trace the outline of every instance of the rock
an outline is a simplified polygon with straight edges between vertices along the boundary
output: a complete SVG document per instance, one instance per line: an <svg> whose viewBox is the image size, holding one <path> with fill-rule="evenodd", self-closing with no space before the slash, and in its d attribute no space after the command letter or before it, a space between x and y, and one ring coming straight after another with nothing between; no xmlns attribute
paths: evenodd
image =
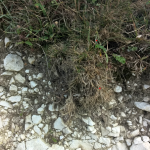
<svg viewBox="0 0 150 150"><path fill-rule="evenodd" d="M4 41L5 45L5 47L9 47L7 46L11 43L10 42L9 38L5 37Z"/></svg>
<svg viewBox="0 0 150 150"><path fill-rule="evenodd" d="M31 88L33 88L37 86L37 83L33 81L31 81L30 84Z"/></svg>
<svg viewBox="0 0 150 150"><path fill-rule="evenodd" d="M144 96L143 101L146 102L150 101L150 98L149 97L145 97Z"/></svg>
<svg viewBox="0 0 150 150"><path fill-rule="evenodd" d="M18 144L16 149L14 150L26 150L25 146L25 142L24 141Z"/></svg>
<svg viewBox="0 0 150 150"><path fill-rule="evenodd" d="M114 89L115 92L118 93L122 92L122 88L123 87L116 85Z"/></svg>
<svg viewBox="0 0 150 150"><path fill-rule="evenodd" d="M36 126L38 125L34 126L34 131L39 135L43 134L42 133L38 126Z"/></svg>
<svg viewBox="0 0 150 150"><path fill-rule="evenodd" d="M3 92L4 89L1 85L0 88L0 93Z"/></svg>
<svg viewBox="0 0 150 150"><path fill-rule="evenodd" d="M128 133L127 137L128 135L128 138L132 138L139 135L140 133L138 128L137 130L135 130L129 133Z"/></svg>
<svg viewBox="0 0 150 150"><path fill-rule="evenodd" d="M9 76L13 75L13 72L7 71L5 72L4 72L0 75L3 76Z"/></svg>
<svg viewBox="0 0 150 150"><path fill-rule="evenodd" d="M95 125L95 124L91 119L90 117L85 117L87 118L82 118L83 121L87 124L91 126Z"/></svg>
<svg viewBox="0 0 150 150"><path fill-rule="evenodd" d="M101 130L102 136L103 136L107 135L111 132L101 126Z"/></svg>
<svg viewBox="0 0 150 150"><path fill-rule="evenodd" d="M142 137L135 137L133 141L134 144L139 144L143 143L143 142L141 138Z"/></svg>
<svg viewBox="0 0 150 150"><path fill-rule="evenodd" d="M124 96L123 98L123 96L119 96L118 99L118 100L121 104L123 101Z"/></svg>
<svg viewBox="0 0 150 150"><path fill-rule="evenodd" d="M48 125L47 123L43 129L44 133L47 134L48 132Z"/></svg>
<svg viewBox="0 0 150 150"><path fill-rule="evenodd" d="M24 65L22 60L21 57L15 54L8 54L4 60L4 66L5 70L14 71L20 71L23 67L24 69Z"/></svg>
<svg viewBox="0 0 150 150"><path fill-rule="evenodd" d="M96 149L101 149L101 144L97 142L95 142L94 147Z"/></svg>
<svg viewBox="0 0 150 150"><path fill-rule="evenodd" d="M31 115L30 113L27 117L26 115L25 124L25 130L27 130L33 126L33 124L31 119Z"/></svg>
<svg viewBox="0 0 150 150"><path fill-rule="evenodd" d="M12 77L10 80L9 84L14 84L15 82L14 78Z"/></svg>
<svg viewBox="0 0 150 150"><path fill-rule="evenodd" d="M39 73L36 78L39 80L43 78L43 73Z"/></svg>
<svg viewBox="0 0 150 150"><path fill-rule="evenodd" d="M17 86L12 84L9 89L10 92L17 92Z"/></svg>
<svg viewBox="0 0 150 150"><path fill-rule="evenodd" d="M132 142L132 140L130 139L126 139L126 142L127 146L131 146Z"/></svg>
<svg viewBox="0 0 150 150"><path fill-rule="evenodd" d="M5 101L0 101L0 106L3 106L8 108L12 108L12 105L9 103Z"/></svg>
<svg viewBox="0 0 150 150"><path fill-rule="evenodd" d="M63 131L65 134L69 134L73 132L68 128L66 124L65 125L63 121L60 117L58 118L57 119L54 123L54 127L55 129Z"/></svg>
<svg viewBox="0 0 150 150"><path fill-rule="evenodd" d="M23 134L21 134L20 137L22 140L25 140L25 135Z"/></svg>
<svg viewBox="0 0 150 150"><path fill-rule="evenodd" d="M47 105L42 104L42 106L41 107L37 109L38 114L41 114L42 115L46 106Z"/></svg>
<svg viewBox="0 0 150 150"><path fill-rule="evenodd" d="M150 140L150 138L147 136L142 136L143 143L144 142L149 142Z"/></svg>
<svg viewBox="0 0 150 150"><path fill-rule="evenodd" d="M94 126L88 126L87 131L94 132L92 131L96 131L95 130Z"/></svg>
<svg viewBox="0 0 150 150"><path fill-rule="evenodd" d="M143 90L145 90L149 88L150 88L150 85L143 85Z"/></svg>
<svg viewBox="0 0 150 150"><path fill-rule="evenodd" d="M9 101L13 103L16 102L20 102L21 100L21 96L19 95L17 96L12 96L7 99L7 101Z"/></svg>
<svg viewBox="0 0 150 150"><path fill-rule="evenodd" d="M43 128L44 124L40 123L38 126L39 128Z"/></svg>
<svg viewBox="0 0 150 150"><path fill-rule="evenodd" d="M119 137L120 133L120 126L116 126L118 127L113 127L112 130L108 135L109 136L115 137Z"/></svg>
<svg viewBox="0 0 150 150"><path fill-rule="evenodd" d="M52 111L59 111L58 106L53 105L55 104L50 104L49 106L49 110Z"/></svg>
<svg viewBox="0 0 150 150"><path fill-rule="evenodd" d="M35 60L35 56L30 56L28 57L28 61L30 64L34 64Z"/></svg>
<svg viewBox="0 0 150 150"><path fill-rule="evenodd" d="M28 93L28 88L27 87L23 87L22 90L22 94L24 95Z"/></svg>
<svg viewBox="0 0 150 150"><path fill-rule="evenodd" d="M17 80L19 82L23 84L25 82L25 78L22 76L20 75L22 74L18 74L15 76L15 80Z"/></svg>
<svg viewBox="0 0 150 150"><path fill-rule="evenodd" d="M69 142L70 148L70 150L74 150L78 148L81 148L82 146L82 150L93 150L92 145L91 147L91 143L90 145L89 143L78 140L73 140Z"/></svg>
<svg viewBox="0 0 150 150"><path fill-rule="evenodd" d="M32 119L33 124L39 124L42 120L41 116L39 115L34 115L33 114Z"/></svg>
<svg viewBox="0 0 150 150"><path fill-rule="evenodd" d="M25 109L29 108L29 104L28 103L24 101L23 104L24 109Z"/></svg>
<svg viewBox="0 0 150 150"><path fill-rule="evenodd" d="M150 112L150 104L145 102L134 102L134 105L138 108L143 110L146 111Z"/></svg>
<svg viewBox="0 0 150 150"><path fill-rule="evenodd" d="M132 147L131 145L130 150L150 150L150 143L148 142L143 143L134 145L136 144L132 144Z"/></svg>
<svg viewBox="0 0 150 150"><path fill-rule="evenodd" d="M30 71L28 70L24 70L26 71L24 72L28 74Z"/></svg>
<svg viewBox="0 0 150 150"><path fill-rule="evenodd" d="M109 105L109 109L117 105L117 104L116 100L112 99L108 104Z"/></svg>
<svg viewBox="0 0 150 150"><path fill-rule="evenodd" d="M51 149L50 145L44 142L45 141L40 138L36 138L38 139L33 139L29 141L26 141L26 150L54 150L52 149Z"/></svg>
<svg viewBox="0 0 150 150"><path fill-rule="evenodd" d="M33 90L37 93L40 91L38 90L40 89L36 88Z"/></svg>
<svg viewBox="0 0 150 150"><path fill-rule="evenodd" d="M110 138L108 138L100 137L99 142L106 145L108 148L110 145L110 141L111 143Z"/></svg>
<svg viewBox="0 0 150 150"><path fill-rule="evenodd" d="M110 117L113 121L118 120L116 119L118 118L113 115L110 116Z"/></svg>
<svg viewBox="0 0 150 150"><path fill-rule="evenodd" d="M53 144L51 148L47 149L50 150L65 150L63 146L60 146L56 144Z"/></svg>
<svg viewBox="0 0 150 150"><path fill-rule="evenodd" d="M112 146L112 150L128 150L128 149L125 143L122 143L118 142L117 144ZM135 148L135 150L136 150L136 149Z"/></svg>

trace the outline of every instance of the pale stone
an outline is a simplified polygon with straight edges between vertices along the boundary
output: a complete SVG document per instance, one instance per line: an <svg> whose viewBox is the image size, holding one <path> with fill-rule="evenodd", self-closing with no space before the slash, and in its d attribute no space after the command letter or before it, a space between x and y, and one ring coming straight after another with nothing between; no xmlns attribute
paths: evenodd
<svg viewBox="0 0 150 150"><path fill-rule="evenodd" d="M37 134L41 135L42 133L39 127L38 126L34 126L34 130Z"/></svg>
<svg viewBox="0 0 150 150"><path fill-rule="evenodd" d="M30 84L31 88L33 88L37 86L37 83L33 81L31 81Z"/></svg>
<svg viewBox="0 0 150 150"><path fill-rule="evenodd" d="M30 70L25 70L25 74L26 72L28 75L29 71Z"/></svg>
<svg viewBox="0 0 150 150"><path fill-rule="evenodd" d="M129 139L124 140L126 141L127 146L131 146L132 142L132 141L133 140Z"/></svg>
<svg viewBox="0 0 150 150"><path fill-rule="evenodd" d="M120 126L116 126L118 127L113 127L111 131L112 132L108 134L108 136L119 137L120 133Z"/></svg>
<svg viewBox="0 0 150 150"><path fill-rule="evenodd" d="M40 123L38 126L39 128L43 128L44 124Z"/></svg>
<svg viewBox="0 0 150 150"><path fill-rule="evenodd" d="M134 145L136 144L132 144L132 147L131 145L130 150L150 150L150 143L148 142L143 143Z"/></svg>
<svg viewBox="0 0 150 150"><path fill-rule="evenodd" d="M91 132L95 130L94 126L88 126L87 131L90 131Z"/></svg>
<svg viewBox="0 0 150 150"><path fill-rule="evenodd" d="M102 136L103 136L107 135L111 132L101 126L101 130Z"/></svg>
<svg viewBox="0 0 150 150"><path fill-rule="evenodd" d="M143 100L144 102L148 102L150 99L149 97L144 97Z"/></svg>
<svg viewBox="0 0 150 150"><path fill-rule="evenodd" d="M25 130L26 130L30 129L33 125L31 118L31 114L30 113L27 117L26 115L25 124Z"/></svg>
<svg viewBox="0 0 150 150"><path fill-rule="evenodd" d="M87 124L91 126L95 125L95 124L91 119L90 117L85 117L87 118L82 118L83 121Z"/></svg>
<svg viewBox="0 0 150 150"><path fill-rule="evenodd" d="M8 54L4 60L4 66L5 70L14 71L20 71L23 67L24 69L24 65L22 60L21 57L15 54Z"/></svg>
<svg viewBox="0 0 150 150"><path fill-rule="evenodd" d="M7 99L7 101L14 102L20 102L21 100L21 96L19 95L15 96L12 96Z"/></svg>
<svg viewBox="0 0 150 150"><path fill-rule="evenodd" d="M39 80L43 78L43 73L39 73L36 78Z"/></svg>
<svg viewBox="0 0 150 150"><path fill-rule="evenodd" d="M42 104L42 106L41 107L37 109L38 114L41 114L42 115L46 106L47 105Z"/></svg>
<svg viewBox="0 0 150 150"><path fill-rule="evenodd" d="M150 112L150 104L145 102L134 102L134 105L138 108L143 110L146 111Z"/></svg>
<svg viewBox="0 0 150 150"><path fill-rule="evenodd" d="M114 89L115 92L118 93L122 92L122 88L123 87L116 85Z"/></svg>
<svg viewBox="0 0 150 150"><path fill-rule="evenodd" d="M25 78L22 76L20 75L22 74L18 74L16 75L15 76L15 80L16 80L21 83L23 84L25 82Z"/></svg>
<svg viewBox="0 0 150 150"><path fill-rule="evenodd" d="M59 111L58 106L53 105L55 104L50 104L49 106L49 110L52 111Z"/></svg>
<svg viewBox="0 0 150 150"><path fill-rule="evenodd" d="M7 37L6 36L4 40L5 46L6 48L10 42L10 39Z"/></svg>
<svg viewBox="0 0 150 150"><path fill-rule="evenodd" d="M110 116L110 117L113 121L118 120L116 119L118 118L113 115Z"/></svg>
<svg viewBox="0 0 150 150"><path fill-rule="evenodd" d="M81 146L83 150L93 150L92 146L90 146L92 145L87 142L85 142L78 140L73 140L69 142L70 148L70 150L75 150L73 149L81 148Z"/></svg>
<svg viewBox="0 0 150 150"><path fill-rule="evenodd" d="M26 109L29 108L29 104L27 102L23 102L23 106L25 110Z"/></svg>
<svg viewBox="0 0 150 150"><path fill-rule="evenodd" d="M118 100L121 104L123 101L123 96L119 96L118 99Z"/></svg>
<svg viewBox="0 0 150 150"><path fill-rule="evenodd" d="M145 90L149 88L150 88L150 85L143 85L143 89Z"/></svg>
<svg viewBox="0 0 150 150"><path fill-rule="evenodd" d="M111 143L110 138L108 138L100 137L99 142L106 145L108 148L110 145L110 141Z"/></svg>
<svg viewBox="0 0 150 150"><path fill-rule="evenodd" d="M33 90L38 93L40 91L38 90L40 89L36 88Z"/></svg>
<svg viewBox="0 0 150 150"><path fill-rule="evenodd" d="M15 82L14 78L12 77L10 80L9 84L14 84Z"/></svg>
<svg viewBox="0 0 150 150"><path fill-rule="evenodd" d="M67 134L73 133L72 132L63 121L60 117L58 118L57 119L54 123L54 127L55 129L63 131L66 135Z"/></svg>
<svg viewBox="0 0 150 150"><path fill-rule="evenodd" d="M128 150L128 148L125 143L121 143L119 142L115 145L113 145L112 150ZM135 150L136 150L136 149L135 148Z"/></svg>
<svg viewBox="0 0 150 150"><path fill-rule="evenodd" d="M10 92L17 92L17 86L12 84L11 83L10 89L9 87Z"/></svg>
<svg viewBox="0 0 150 150"><path fill-rule="evenodd" d="M135 130L131 132L128 134L128 138L132 138L139 135L140 133L138 128L137 130Z"/></svg>
<svg viewBox="0 0 150 150"><path fill-rule="evenodd" d="M7 71L5 72L4 72L0 75L3 76L9 76L13 75L13 72Z"/></svg>
<svg viewBox="0 0 150 150"><path fill-rule="evenodd" d="M52 147L51 147L47 150L65 150L63 146L60 146L56 144L53 144Z"/></svg>
<svg viewBox="0 0 150 150"><path fill-rule="evenodd" d="M33 114L32 119L33 124L39 124L42 120L41 116L39 115L34 115Z"/></svg>
<svg viewBox="0 0 150 150"><path fill-rule="evenodd" d="M26 150L25 146L25 142L24 141L20 143L19 142L16 149L14 150Z"/></svg>
<svg viewBox="0 0 150 150"><path fill-rule="evenodd" d="M30 56L28 57L28 61L30 64L34 64L35 60L35 56Z"/></svg>
<svg viewBox="0 0 150 150"><path fill-rule="evenodd" d="M50 145L45 142L43 142L45 141L40 138L36 138L38 139L33 139L29 141L26 141L26 150L54 150L52 149L51 149Z"/></svg>
<svg viewBox="0 0 150 150"><path fill-rule="evenodd" d="M0 88L0 93L3 92L4 89L1 85Z"/></svg>
<svg viewBox="0 0 150 150"><path fill-rule="evenodd" d="M44 133L47 134L48 132L48 125L47 123L43 129Z"/></svg>
<svg viewBox="0 0 150 150"><path fill-rule="evenodd" d="M109 105L109 109L117 105L117 104L116 100L112 99L108 104Z"/></svg>
<svg viewBox="0 0 150 150"><path fill-rule="evenodd" d="M149 142L150 140L150 138L147 136L142 136L143 143L144 142Z"/></svg>
<svg viewBox="0 0 150 150"><path fill-rule="evenodd" d="M28 88L27 87L23 87L22 89L22 93L23 95L27 94L28 90Z"/></svg>
<svg viewBox="0 0 150 150"><path fill-rule="evenodd" d="M23 134L21 134L20 137L22 140L25 140L25 135Z"/></svg>
<svg viewBox="0 0 150 150"><path fill-rule="evenodd" d="M3 106L7 108L12 108L12 105L9 103L5 101L0 101L0 106Z"/></svg>
<svg viewBox="0 0 150 150"><path fill-rule="evenodd" d="M142 137L135 137L133 141L134 144L139 144L143 143L143 142L141 138Z"/></svg>
<svg viewBox="0 0 150 150"><path fill-rule="evenodd" d="M101 144L97 142L94 144L94 148L97 149L101 149Z"/></svg>

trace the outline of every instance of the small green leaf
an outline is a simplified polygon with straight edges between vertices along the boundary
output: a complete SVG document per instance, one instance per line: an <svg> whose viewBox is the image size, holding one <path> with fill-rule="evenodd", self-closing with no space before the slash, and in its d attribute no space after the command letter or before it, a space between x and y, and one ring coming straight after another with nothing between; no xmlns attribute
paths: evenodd
<svg viewBox="0 0 150 150"><path fill-rule="evenodd" d="M126 62L126 59L125 58L120 56L121 55L113 54L113 57L118 61L123 64L127 63Z"/></svg>
<svg viewBox="0 0 150 150"><path fill-rule="evenodd" d="M32 43L29 41L25 41L25 45L26 44L30 46L32 46Z"/></svg>
<svg viewBox="0 0 150 150"><path fill-rule="evenodd" d="M99 48L106 52L106 48L104 46L97 44L96 43L95 48Z"/></svg>
<svg viewBox="0 0 150 150"><path fill-rule="evenodd" d="M53 142L56 143L57 143L57 140L56 139L52 137Z"/></svg>

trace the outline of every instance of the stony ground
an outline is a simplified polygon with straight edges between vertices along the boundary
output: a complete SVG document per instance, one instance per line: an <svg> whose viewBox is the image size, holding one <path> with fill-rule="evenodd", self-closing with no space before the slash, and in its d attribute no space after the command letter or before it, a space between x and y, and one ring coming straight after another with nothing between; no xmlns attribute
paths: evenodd
<svg viewBox="0 0 150 150"><path fill-rule="evenodd" d="M93 112L85 114L75 114L69 123L65 121L62 113L60 113L61 107L55 101L55 94L58 89L53 84L47 72L47 67L44 56L40 53L30 53L26 50L18 49L13 45L8 46L9 38L0 39L1 58L0 71L1 76L0 77L0 150L150 150L150 138L149 140L150 132L150 114L149 116L150 108L150 81L148 77L146 81L142 78L136 78L134 77L124 85L119 84L114 86L114 90L116 93L116 99L112 99L109 103L109 109L104 107L100 107ZM69 95L64 95L64 98L69 100ZM58 76L57 71L54 75Z"/></svg>

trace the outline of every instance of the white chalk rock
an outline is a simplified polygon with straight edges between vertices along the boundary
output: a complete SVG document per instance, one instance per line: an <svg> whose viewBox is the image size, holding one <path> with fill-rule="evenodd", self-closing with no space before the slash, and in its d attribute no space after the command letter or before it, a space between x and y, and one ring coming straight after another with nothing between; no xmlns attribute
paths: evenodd
<svg viewBox="0 0 150 150"><path fill-rule="evenodd" d="M118 93L122 92L122 88L123 87L116 85L114 89L115 92Z"/></svg>
<svg viewBox="0 0 150 150"><path fill-rule="evenodd" d="M32 122L35 124L39 124L42 120L41 116L39 115L33 115L32 118Z"/></svg>
<svg viewBox="0 0 150 150"><path fill-rule="evenodd" d="M134 105L138 108L143 110L146 111L150 112L150 104L145 102L134 102Z"/></svg>
<svg viewBox="0 0 150 150"><path fill-rule="evenodd" d="M28 57L28 61L30 64L34 64L35 60L35 56L30 56Z"/></svg>
<svg viewBox="0 0 150 150"><path fill-rule="evenodd" d="M91 119L90 117L85 117L87 118L82 118L83 121L87 124L91 126L95 125L95 124Z"/></svg>
<svg viewBox="0 0 150 150"><path fill-rule="evenodd" d="M9 101L13 103L16 102L20 102L21 100L21 96L19 95L15 96L12 96L7 99L7 101Z"/></svg>
<svg viewBox="0 0 150 150"><path fill-rule="evenodd" d="M12 108L12 105L9 103L5 101L0 101L0 106L3 106L8 108Z"/></svg>
<svg viewBox="0 0 150 150"><path fill-rule="evenodd" d="M25 82L25 78L20 74L16 74L18 75L15 75L15 80L16 80L21 83L23 84Z"/></svg>

